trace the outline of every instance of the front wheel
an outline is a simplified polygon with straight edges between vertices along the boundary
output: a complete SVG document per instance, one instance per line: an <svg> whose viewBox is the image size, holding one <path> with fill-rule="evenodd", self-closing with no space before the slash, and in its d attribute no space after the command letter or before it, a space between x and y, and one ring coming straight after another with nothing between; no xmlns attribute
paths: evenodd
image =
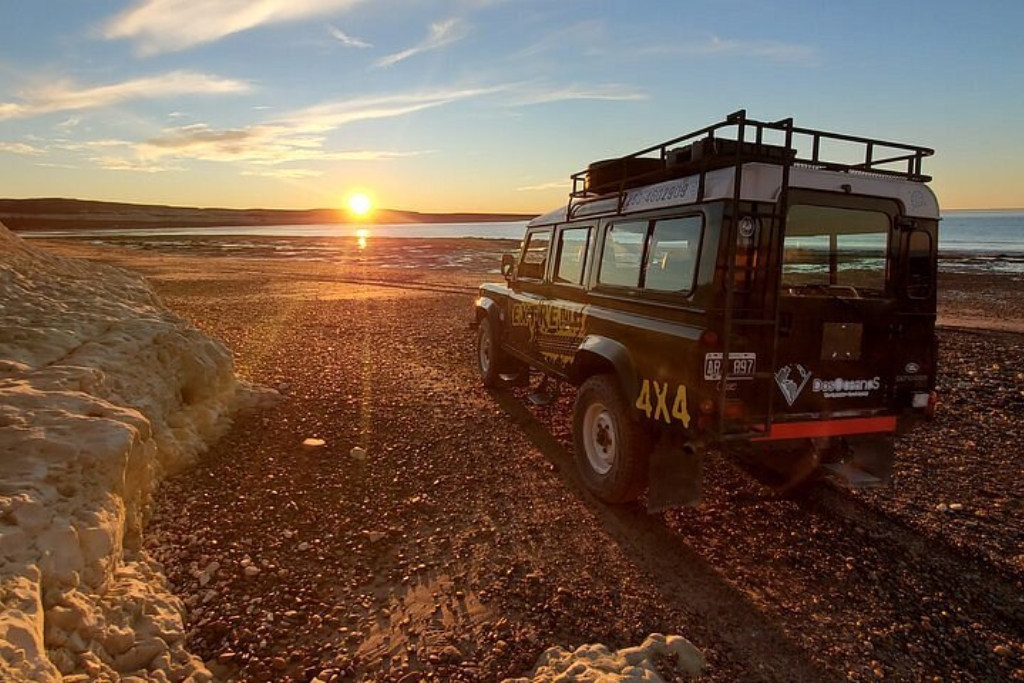
<svg viewBox="0 0 1024 683"><path fill-rule="evenodd" d="M593 376L584 382L578 393L574 407L573 424L576 462L584 483L593 494L607 503L620 503L636 500L646 486L648 461L651 445L649 436L638 422L632 418L628 402L623 395L614 376L605 374Z"/></svg>
<svg viewBox="0 0 1024 683"><path fill-rule="evenodd" d="M483 385L487 387L495 387L500 383L499 366L502 354L496 338L494 327L488 317L484 316L479 323L477 334L477 355L478 367Z"/></svg>

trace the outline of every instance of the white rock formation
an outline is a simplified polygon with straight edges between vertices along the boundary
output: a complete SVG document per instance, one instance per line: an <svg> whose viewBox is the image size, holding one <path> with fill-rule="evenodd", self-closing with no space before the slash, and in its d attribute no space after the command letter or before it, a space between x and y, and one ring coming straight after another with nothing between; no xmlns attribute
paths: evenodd
<svg viewBox="0 0 1024 683"><path fill-rule="evenodd" d="M140 276L110 267L56 257L29 245L0 225L0 602L0 681L118 680L131 675L147 680L211 680L209 672L185 648L181 602L170 593L158 568L141 550L141 533L154 486L161 477L190 464L228 427L231 413L251 394L234 377L230 352L166 309Z"/></svg>
<svg viewBox="0 0 1024 683"><path fill-rule="evenodd" d="M541 655L531 676L526 678L508 679L503 683L571 683L577 682L600 683L665 683L658 669L659 665L675 673L697 677L704 665L703 655L687 639L677 635L652 634L639 646L614 651L601 644L584 645L571 652L559 647L550 648Z"/></svg>

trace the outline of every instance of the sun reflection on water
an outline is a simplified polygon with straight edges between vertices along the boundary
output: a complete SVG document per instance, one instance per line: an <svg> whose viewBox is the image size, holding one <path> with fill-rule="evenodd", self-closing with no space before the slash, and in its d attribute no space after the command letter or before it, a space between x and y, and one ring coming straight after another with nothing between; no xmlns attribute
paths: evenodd
<svg viewBox="0 0 1024 683"><path fill-rule="evenodd" d="M357 245L360 250L362 250L366 248L370 235L370 231L366 229L359 229L356 233L357 241Z"/></svg>

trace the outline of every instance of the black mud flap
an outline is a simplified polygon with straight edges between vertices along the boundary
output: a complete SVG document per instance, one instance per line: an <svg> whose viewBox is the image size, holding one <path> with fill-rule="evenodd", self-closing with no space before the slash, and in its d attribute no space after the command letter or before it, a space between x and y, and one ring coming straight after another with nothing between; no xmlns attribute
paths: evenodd
<svg viewBox="0 0 1024 683"><path fill-rule="evenodd" d="M650 455L649 461L647 507L648 512L653 513L676 507L698 505L702 497L702 486L704 459L704 449L691 443L685 442L680 435L666 433L659 439Z"/></svg>

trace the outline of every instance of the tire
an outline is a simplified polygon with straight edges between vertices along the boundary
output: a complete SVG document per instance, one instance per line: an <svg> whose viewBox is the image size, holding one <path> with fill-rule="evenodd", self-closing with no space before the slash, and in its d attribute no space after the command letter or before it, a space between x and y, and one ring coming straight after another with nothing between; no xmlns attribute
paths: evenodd
<svg viewBox="0 0 1024 683"><path fill-rule="evenodd" d="M492 388L500 385L500 371L503 361L503 353L496 338L496 331L488 316L485 315L479 322L477 333L477 362L482 382L485 387Z"/></svg>
<svg viewBox="0 0 1024 683"><path fill-rule="evenodd" d="M651 440L641 424L632 418L629 404L622 394L615 376L605 374L593 376L585 381L578 392L573 413L573 431L577 466L586 487L598 498L608 503L623 503L637 499L646 486L648 462L651 446Z"/></svg>

